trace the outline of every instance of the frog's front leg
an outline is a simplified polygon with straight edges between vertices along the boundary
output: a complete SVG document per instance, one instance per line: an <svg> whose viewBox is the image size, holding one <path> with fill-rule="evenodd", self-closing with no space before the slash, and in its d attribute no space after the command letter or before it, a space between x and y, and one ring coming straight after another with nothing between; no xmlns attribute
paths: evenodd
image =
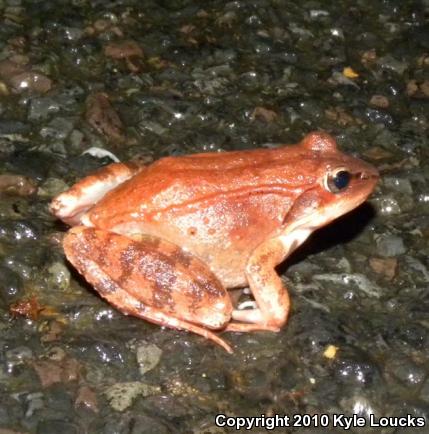
<svg viewBox="0 0 429 434"><path fill-rule="evenodd" d="M234 310L232 314L232 318L241 323L235 322L231 323L227 326L227 330L232 331L248 331L251 326L257 326L279 330L281 326L285 324L287 320L290 308L290 298L287 290L283 285L280 278L275 271L275 267L285 259L294 249L305 241L310 234L312 230L302 228L268 239L256 248L249 259L246 268L246 274L249 286L258 307L254 309L244 310Z"/></svg>
<svg viewBox="0 0 429 434"><path fill-rule="evenodd" d="M139 236L134 239L120 234L79 226L70 230L64 238L63 245L67 258L96 290L100 295L125 314L130 314L164 326L191 331L212 340L231 353L230 346L209 329L223 329L231 319L232 305L229 295L218 280L203 262L171 243L155 237Z"/></svg>

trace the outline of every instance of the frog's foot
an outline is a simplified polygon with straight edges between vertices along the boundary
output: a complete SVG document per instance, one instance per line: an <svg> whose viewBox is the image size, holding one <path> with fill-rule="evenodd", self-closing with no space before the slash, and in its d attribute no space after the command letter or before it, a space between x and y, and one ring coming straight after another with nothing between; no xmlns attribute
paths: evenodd
<svg viewBox="0 0 429 434"><path fill-rule="evenodd" d="M122 289L105 274L100 274L98 277L104 280L105 282L110 280L109 285L113 285L114 291L108 294L102 294L105 299L123 313L131 315L151 322L163 326L175 329L185 330L199 335L214 342L222 347L229 353L233 352L229 344L213 332L197 325L175 318L149 306L145 306L135 298Z"/></svg>
<svg viewBox="0 0 429 434"><path fill-rule="evenodd" d="M50 205L50 211L57 217L70 225L76 225L81 223L81 218L85 213L90 208L110 191L134 175L141 167L132 163L113 163L84 178L74 185L68 190L60 194L54 198Z"/></svg>
<svg viewBox="0 0 429 434"><path fill-rule="evenodd" d="M209 329L222 330L231 319L232 305L229 295L217 279L204 263L173 244L155 237L143 236L137 241L121 235L92 228L78 226L70 230L64 238L63 245L67 258L95 289L103 297L124 313L133 315L164 326L191 331L215 342L231 353L230 346Z"/></svg>
<svg viewBox="0 0 429 434"><path fill-rule="evenodd" d="M224 331L237 332L245 332L264 331L279 332L280 328L279 327L261 324L244 323L236 322L231 322L225 327ZM247 318L243 318L244 320ZM234 310L233 315L234 316Z"/></svg>

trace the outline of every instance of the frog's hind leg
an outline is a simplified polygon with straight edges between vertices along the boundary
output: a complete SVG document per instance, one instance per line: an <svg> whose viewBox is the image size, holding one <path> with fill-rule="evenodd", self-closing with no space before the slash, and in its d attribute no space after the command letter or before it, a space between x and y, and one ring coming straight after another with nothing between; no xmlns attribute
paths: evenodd
<svg viewBox="0 0 429 434"><path fill-rule="evenodd" d="M94 173L84 178L75 184L68 190L60 194L54 198L50 205L50 210L53 214L66 223L73 226L81 223L81 218L83 214L110 191L131 177L144 167L131 163L113 163L100 169Z"/></svg>
<svg viewBox="0 0 429 434"><path fill-rule="evenodd" d="M142 236L139 241L118 234L92 228L79 226L71 229L64 238L63 247L68 259L94 288L100 295L124 313L133 315L164 326L191 331L215 342L231 353L231 347L211 330L222 330L231 318L232 304L228 293L206 265L174 244L156 237Z"/></svg>

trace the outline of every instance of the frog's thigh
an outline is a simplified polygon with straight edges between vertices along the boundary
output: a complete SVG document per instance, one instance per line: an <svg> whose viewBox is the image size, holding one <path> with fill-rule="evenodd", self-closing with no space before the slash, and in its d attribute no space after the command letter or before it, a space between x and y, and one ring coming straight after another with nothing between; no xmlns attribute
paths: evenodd
<svg viewBox="0 0 429 434"><path fill-rule="evenodd" d="M209 269L200 260L187 254L175 245L154 237L143 237L139 242L118 234L80 226L70 230L63 241L64 249L68 259L102 296L124 313L131 314L168 327L186 329L215 341L229 351L229 346L217 336L205 328L223 329L231 318L232 306L228 293Z"/></svg>
<svg viewBox="0 0 429 434"><path fill-rule="evenodd" d="M256 248L252 254L246 266L246 274L251 291L259 308L247 310L234 310L232 316L234 320L250 323L280 328L287 320L290 308L290 300L288 292L282 283L274 268L304 240L308 235L295 230L295 232L269 239Z"/></svg>

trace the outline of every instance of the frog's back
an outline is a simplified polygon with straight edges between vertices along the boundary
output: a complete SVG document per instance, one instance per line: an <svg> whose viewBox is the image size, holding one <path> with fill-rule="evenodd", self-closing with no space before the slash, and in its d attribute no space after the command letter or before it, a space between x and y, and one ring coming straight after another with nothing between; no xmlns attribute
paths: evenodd
<svg viewBox="0 0 429 434"><path fill-rule="evenodd" d="M302 173L312 173L312 167L307 168L303 165L313 166L314 162L305 159L297 146L289 146L284 148L270 149L261 149L223 153L209 153L178 157L167 157L159 160L144 169L139 173L110 192L91 210L91 220L97 227L113 227L126 221L138 219L148 221L173 208L181 209L203 203L207 204L222 196L235 196L272 190L281 195L290 195L302 182ZM301 170L296 170L298 162Z"/></svg>

